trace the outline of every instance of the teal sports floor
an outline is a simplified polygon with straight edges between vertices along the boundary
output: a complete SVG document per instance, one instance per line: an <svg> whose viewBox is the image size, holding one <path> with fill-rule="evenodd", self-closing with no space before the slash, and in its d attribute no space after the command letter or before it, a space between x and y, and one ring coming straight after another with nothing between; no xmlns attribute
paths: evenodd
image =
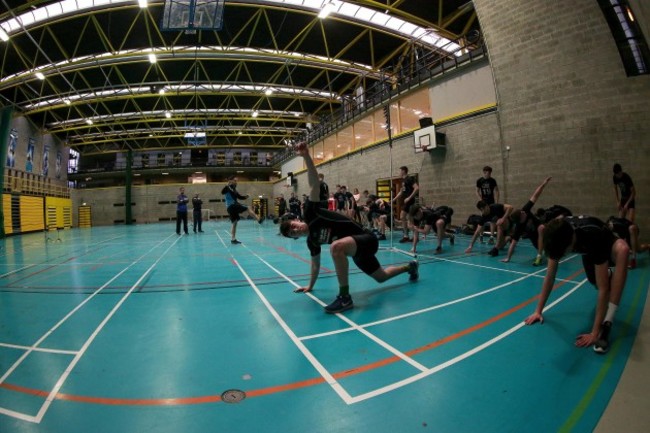
<svg viewBox="0 0 650 433"><path fill-rule="evenodd" d="M648 254L640 255L638 268L629 272L625 292L613 326L611 351L603 356L573 346L575 336L591 328L596 292L586 280L579 256L567 256L560 267L557 284L548 302L544 325L525 326L522 321L534 308L546 268L532 267L534 251L528 242L520 243L511 263L505 264L485 254L491 246L477 244L472 254L464 254L469 238L458 236L455 246L443 245L443 255L433 255L436 240L430 236L419 244L420 280L409 283L407 273L379 285L351 264L350 282L355 308L340 315L325 315L323 306L332 301L339 289L328 249L323 250L321 276L313 293L295 294L292 290L308 282L310 258L304 240L283 239L272 222L241 221L237 232L242 245L230 245L228 221L204 223L205 233L176 236L174 223L75 229L48 234L37 233L3 239L0 252L0 432L96 433L303 432L511 432L592 431L614 392L635 338L650 283ZM410 245L383 241L378 257L383 265L408 263Z"/></svg>

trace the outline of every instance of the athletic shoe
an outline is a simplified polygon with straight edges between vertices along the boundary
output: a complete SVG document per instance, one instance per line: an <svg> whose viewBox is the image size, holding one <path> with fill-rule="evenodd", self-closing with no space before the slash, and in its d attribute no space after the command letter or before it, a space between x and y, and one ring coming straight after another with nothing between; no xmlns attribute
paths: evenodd
<svg viewBox="0 0 650 433"><path fill-rule="evenodd" d="M409 280L411 281L415 281L419 278L419 274L418 270L419 266L418 262L414 260L409 263L409 267L408 271L409 275Z"/></svg>
<svg viewBox="0 0 650 433"><path fill-rule="evenodd" d="M593 349L596 353L603 354L607 353L609 349L609 334L613 323L609 321L605 321L601 326L600 336L597 341L594 345Z"/></svg>
<svg viewBox="0 0 650 433"><path fill-rule="evenodd" d="M488 252L488 254L493 257L494 257L498 255L499 253L498 249L495 247Z"/></svg>
<svg viewBox="0 0 650 433"><path fill-rule="evenodd" d="M387 239L385 235L383 234L379 234L378 236L377 234L377 239L380 240L385 240Z"/></svg>
<svg viewBox="0 0 650 433"><path fill-rule="evenodd" d="M405 243L412 242L412 239L410 239L407 237L402 237L399 242L400 243Z"/></svg>
<svg viewBox="0 0 650 433"><path fill-rule="evenodd" d="M491 235L488 241L488 245L489 244L491 245L495 243L494 237L492 236Z"/></svg>
<svg viewBox="0 0 650 433"><path fill-rule="evenodd" d="M454 245L455 243L455 235L453 234L451 234L449 238L450 245Z"/></svg>
<svg viewBox="0 0 650 433"><path fill-rule="evenodd" d="M331 314L339 313L347 310L353 308L353 302L351 296L347 295L347 296L338 295L334 301L330 304L324 307L325 312Z"/></svg>
<svg viewBox="0 0 650 433"><path fill-rule="evenodd" d="M231 244L241 244L241 242L235 239L233 239L232 241L231 239Z"/></svg>
<svg viewBox="0 0 650 433"><path fill-rule="evenodd" d="M637 263L636 258L629 260L628 267L630 269L635 269L637 267Z"/></svg>
<svg viewBox="0 0 650 433"><path fill-rule="evenodd" d="M533 264L533 266L540 266L542 263L542 258L539 254L534 261Z"/></svg>
<svg viewBox="0 0 650 433"><path fill-rule="evenodd" d="M435 254L439 254L442 253L442 249L440 246L436 248L435 253Z"/></svg>
<svg viewBox="0 0 650 433"><path fill-rule="evenodd" d="M263 216L262 215L258 221L259 224L261 224L265 221L265 217Z"/></svg>

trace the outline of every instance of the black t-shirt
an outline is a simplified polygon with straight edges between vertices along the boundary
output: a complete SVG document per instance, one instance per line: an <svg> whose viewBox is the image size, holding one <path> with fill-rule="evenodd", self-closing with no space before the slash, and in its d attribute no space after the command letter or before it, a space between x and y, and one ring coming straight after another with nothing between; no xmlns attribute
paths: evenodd
<svg viewBox="0 0 650 433"><path fill-rule="evenodd" d="M295 215L300 215L300 208L301 204L299 199L295 197L291 197L288 201L290 212Z"/></svg>
<svg viewBox="0 0 650 433"><path fill-rule="evenodd" d="M192 203L194 212L201 212L202 204L202 200L199 198L195 197L192 199Z"/></svg>
<svg viewBox="0 0 650 433"><path fill-rule="evenodd" d="M539 220L531 211L535 203L529 200L524 206L521 211L525 213L525 218L522 223L520 218L516 221L512 237L513 239L519 241L522 236L527 233L528 237L534 236L537 231L537 229L541 223Z"/></svg>
<svg viewBox="0 0 650 433"><path fill-rule="evenodd" d="M631 190L633 186L633 182L631 178L627 173L623 172L620 179L613 175L613 183L619 188L621 196L621 201L626 202L630 197L632 192Z"/></svg>
<svg viewBox="0 0 650 433"><path fill-rule="evenodd" d="M354 235L360 235L366 233L362 227L354 221L347 217L339 213L327 210L319 207L318 203L308 202L305 207L304 220L309 225L309 234L307 238L307 244L312 257L321 253L321 244L330 244L335 240Z"/></svg>
<svg viewBox="0 0 650 433"><path fill-rule="evenodd" d="M576 241L574 247L574 252L587 256L591 262L598 265L607 262L611 255L611 248L617 237L607 226L605 223L597 218L589 216L570 216L565 219L570 223L574 229L576 237Z"/></svg>
<svg viewBox="0 0 650 433"><path fill-rule="evenodd" d="M322 181L321 180L319 187L319 199L322 201L328 202L327 201L329 197L329 188L326 182Z"/></svg>
<svg viewBox="0 0 650 433"><path fill-rule="evenodd" d="M494 192L497 187L497 183L495 179L491 177L489 178L479 177L481 178L477 179L476 186L480 191L481 198L488 204L495 204L495 199Z"/></svg>
<svg viewBox="0 0 650 433"><path fill-rule="evenodd" d="M287 208L287 204L285 199L283 198L279 198L278 201L278 210L279 216L281 216L285 213L286 213Z"/></svg>
<svg viewBox="0 0 650 433"><path fill-rule="evenodd" d="M413 176L406 176L406 177L403 182L402 189L403 194L401 198L404 200L408 198L413 192L414 191L415 179Z"/></svg>
<svg viewBox="0 0 650 433"><path fill-rule="evenodd" d="M486 215L482 216L482 226L490 222L494 222L505 215L505 208L503 204L489 204L490 212Z"/></svg>

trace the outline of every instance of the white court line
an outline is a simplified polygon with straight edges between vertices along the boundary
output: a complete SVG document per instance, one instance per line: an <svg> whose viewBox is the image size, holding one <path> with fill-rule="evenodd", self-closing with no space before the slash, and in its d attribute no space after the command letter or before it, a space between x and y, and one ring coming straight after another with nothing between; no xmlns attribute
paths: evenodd
<svg viewBox="0 0 650 433"><path fill-rule="evenodd" d="M421 371L427 370L425 366L424 366L387 343L369 332L345 316L339 313L335 315L352 327L350 328L359 332L399 358ZM245 247L250 253L283 278L297 288L300 286L249 248ZM312 294L308 292L304 293L317 302L322 306L327 305ZM303 338L299 338L301 341Z"/></svg>
<svg viewBox="0 0 650 433"><path fill-rule="evenodd" d="M170 236L161 241L108 281L80 303L40 338L22 355L15 362L0 379L0 384L4 382L23 361L31 353L47 338L66 321L112 282L140 261L147 255L161 244L168 240ZM39 412L36 417L24 415L24 416L16 416L17 412L6 409L0 407L0 412L12 416L28 421L40 423L45 411L60 388L71 369L70 365L76 364L78 360L84 353L90 341L94 340L95 336L108 320L104 319L100 326L91 336L86 342L80 351L73 352L75 356L64 374L57 383L54 390L50 392L46 401ZM132 292L133 288L120 300L119 305L123 302L126 296ZM114 312L115 308L109 314L108 319ZM163 255L170 249L168 248ZM154 265L161 259L159 258ZM173 246L177 240L171 245ZM142 280L141 277L138 282Z"/></svg>
<svg viewBox="0 0 650 433"><path fill-rule="evenodd" d="M341 398L345 402L349 404L351 397L347 392L313 355L299 339L274 308L234 257L231 255L233 261L267 309L296 346L323 378ZM225 243L217 231L215 231L221 242ZM249 252L253 252L249 248L245 247Z"/></svg>
<svg viewBox="0 0 650 433"><path fill-rule="evenodd" d="M4 278L18 272L37 266L53 266L53 267L65 265L60 263L56 264L45 262L43 263L38 263L30 264L18 269L0 275L0 278ZM124 236L118 236L116 237L110 238L106 240L90 245L91 246L99 245L105 242L115 240ZM66 265L70 265L68 262Z"/></svg>
<svg viewBox="0 0 650 433"><path fill-rule="evenodd" d="M379 396L417 381L454 365L461 361L474 355L491 346L525 326L525 323L522 321L508 330L476 347L443 363L431 368L426 371L394 383L354 397L353 396L351 404L357 403L365 400ZM585 279L568 292L544 308L543 312L547 311L565 299L572 294L584 284L587 280Z"/></svg>
<svg viewBox="0 0 650 433"><path fill-rule="evenodd" d="M44 348L33 346L15 345L17 344L1 343L0 341L0 347L13 348L11 349L25 350L37 352L51 353L53 354L76 355L77 351L68 350L64 350Z"/></svg>
<svg viewBox="0 0 650 433"><path fill-rule="evenodd" d="M487 289L483 291L447 302L422 309L372 322L362 325L357 325L363 328L370 327L403 319L422 314L472 299L476 297L484 295L522 281L530 277L537 277L539 273L546 271L546 268L542 268L537 271L506 283ZM356 326L351 328L346 328L333 331L305 336L301 337L301 340L313 339L356 330ZM577 256L573 255L561 261L563 263ZM556 281L564 281L560 279L556 279ZM571 283L578 284L573 281L570 281Z"/></svg>

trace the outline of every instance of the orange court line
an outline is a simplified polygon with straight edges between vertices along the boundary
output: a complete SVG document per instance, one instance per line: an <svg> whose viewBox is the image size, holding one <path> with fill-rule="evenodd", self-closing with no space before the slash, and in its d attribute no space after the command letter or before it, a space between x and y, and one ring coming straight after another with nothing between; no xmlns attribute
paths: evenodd
<svg viewBox="0 0 650 433"><path fill-rule="evenodd" d="M143 406L148 405L163 406L214 403L222 401L221 395L214 395L195 397L147 399L131 398L118 398L83 396L61 393L57 393L55 399L94 404ZM539 294L495 316L477 324L424 346L407 351L405 354L411 356L438 347L483 328L527 306L539 298ZM256 397L294 390L326 383L322 376L297 382L254 390L244 391L247 397ZM331 375L337 379L358 374L401 361L399 357L393 356L378 361L340 372ZM48 396L48 392L5 383L0 383L1 388L45 398ZM584 271L580 269L572 274L564 280L554 285L552 290L559 288L569 281L574 279Z"/></svg>

